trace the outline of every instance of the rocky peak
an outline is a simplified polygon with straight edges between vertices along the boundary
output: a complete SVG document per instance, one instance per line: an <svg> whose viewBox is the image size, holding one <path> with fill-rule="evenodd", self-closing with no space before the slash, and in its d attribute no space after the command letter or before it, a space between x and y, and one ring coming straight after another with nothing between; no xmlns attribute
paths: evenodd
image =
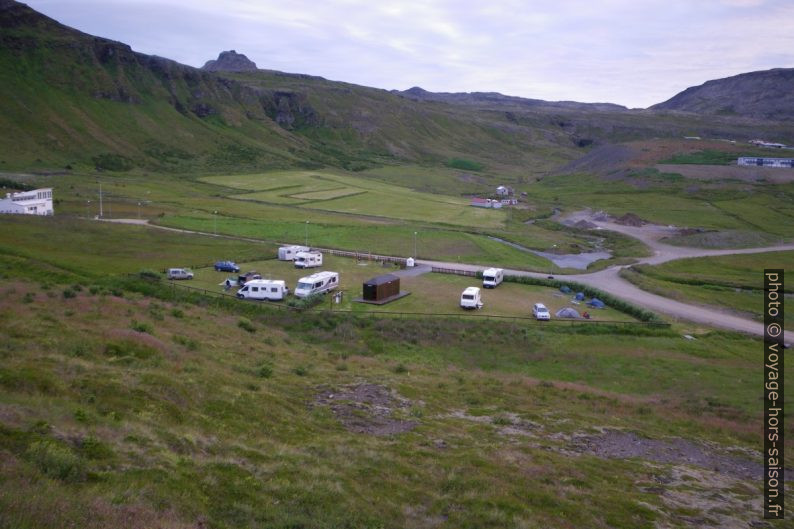
<svg viewBox="0 0 794 529"><path fill-rule="evenodd" d="M220 52L218 60L211 60L206 62L202 69L208 71L244 72L245 71L257 71L257 67L255 63L247 58L244 54L239 54L234 50Z"/></svg>

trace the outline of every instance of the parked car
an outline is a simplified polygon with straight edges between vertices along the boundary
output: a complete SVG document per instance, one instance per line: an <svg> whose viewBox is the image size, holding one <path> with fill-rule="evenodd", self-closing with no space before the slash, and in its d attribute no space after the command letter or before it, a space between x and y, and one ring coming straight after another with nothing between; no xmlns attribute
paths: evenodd
<svg viewBox="0 0 794 529"><path fill-rule="evenodd" d="M542 303L534 303L532 311L534 317L538 320L546 321L550 320L550 315L549 311L546 306Z"/></svg>
<svg viewBox="0 0 794 529"><path fill-rule="evenodd" d="M214 264L214 268L216 271L231 272L237 273L240 271L240 267L235 263L231 261L219 261Z"/></svg>
<svg viewBox="0 0 794 529"><path fill-rule="evenodd" d="M186 268L170 268L167 272L167 278L173 280L188 280L194 278L194 274L190 269Z"/></svg>

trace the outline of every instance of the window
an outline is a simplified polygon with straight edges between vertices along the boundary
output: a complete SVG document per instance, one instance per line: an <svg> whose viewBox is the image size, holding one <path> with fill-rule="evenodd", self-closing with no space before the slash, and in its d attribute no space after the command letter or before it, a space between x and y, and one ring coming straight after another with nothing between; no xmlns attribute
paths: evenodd
<svg viewBox="0 0 794 529"><path fill-rule="evenodd" d="M277 293L278 291L279 290L275 287L273 287L269 290L273 293Z"/></svg>
<svg viewBox="0 0 794 529"><path fill-rule="evenodd" d="M259 287L253 287L251 288L252 292L257 292L259 291Z"/></svg>

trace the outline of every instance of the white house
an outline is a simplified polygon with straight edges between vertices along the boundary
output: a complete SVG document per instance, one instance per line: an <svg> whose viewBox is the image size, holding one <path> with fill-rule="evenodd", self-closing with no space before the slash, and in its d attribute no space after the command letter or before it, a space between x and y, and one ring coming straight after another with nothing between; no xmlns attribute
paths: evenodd
<svg viewBox="0 0 794 529"><path fill-rule="evenodd" d="M512 188L505 186L501 185L496 188L496 195L499 196L510 196L513 192Z"/></svg>
<svg viewBox="0 0 794 529"><path fill-rule="evenodd" d="M741 166L754 166L771 167L790 168L794 168L794 158L777 158L755 157L739 157L737 163Z"/></svg>
<svg viewBox="0 0 794 529"><path fill-rule="evenodd" d="M52 196L52 188L42 188L34 190L16 193L7 193L5 198L0 200L0 213L41 215L54 215Z"/></svg>

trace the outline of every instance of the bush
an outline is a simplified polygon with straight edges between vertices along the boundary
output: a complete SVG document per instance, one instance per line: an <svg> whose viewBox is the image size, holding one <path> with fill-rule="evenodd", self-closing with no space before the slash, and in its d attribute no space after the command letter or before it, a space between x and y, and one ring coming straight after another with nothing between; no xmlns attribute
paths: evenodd
<svg viewBox="0 0 794 529"><path fill-rule="evenodd" d="M36 441L30 445L26 453L29 460L33 463L47 476L66 481L79 481L85 478L85 469L82 460L67 447L54 442L53 441Z"/></svg>
<svg viewBox="0 0 794 529"><path fill-rule="evenodd" d="M293 373L299 376L305 376L309 374L309 370L308 367L302 366L298 366L293 369Z"/></svg>
<svg viewBox="0 0 794 529"><path fill-rule="evenodd" d="M470 160L458 158L451 158L446 164L448 167L458 169L469 171L480 171L485 167L481 164Z"/></svg>
<svg viewBox="0 0 794 529"><path fill-rule="evenodd" d="M150 269L143 269L139 271L138 276L142 279L154 281L161 281L161 275L155 271Z"/></svg>
<svg viewBox="0 0 794 529"><path fill-rule="evenodd" d="M77 297L76 296L76 292L70 288L67 288L62 291L63 298L68 299Z"/></svg>
<svg viewBox="0 0 794 529"><path fill-rule="evenodd" d="M262 378L271 378L273 371L272 367L268 365L263 365L258 368L257 372L257 376L261 377Z"/></svg>
<svg viewBox="0 0 794 529"><path fill-rule="evenodd" d="M289 298L286 304L291 307L297 309L304 310L312 307L320 303L324 296L321 294L316 294L303 298L299 298L293 297Z"/></svg>
<svg viewBox="0 0 794 529"><path fill-rule="evenodd" d="M174 342L181 345L185 347L191 351L197 351L199 347L199 343L194 339L190 338L180 335L174 335L172 338Z"/></svg>
<svg viewBox="0 0 794 529"><path fill-rule="evenodd" d="M150 334L154 334L152 325L148 323L144 322L140 322L133 320L131 327L134 331Z"/></svg>
<svg viewBox="0 0 794 529"><path fill-rule="evenodd" d="M242 317L238 322L238 327L250 333L254 333L256 330L256 328L252 322L248 318Z"/></svg>

